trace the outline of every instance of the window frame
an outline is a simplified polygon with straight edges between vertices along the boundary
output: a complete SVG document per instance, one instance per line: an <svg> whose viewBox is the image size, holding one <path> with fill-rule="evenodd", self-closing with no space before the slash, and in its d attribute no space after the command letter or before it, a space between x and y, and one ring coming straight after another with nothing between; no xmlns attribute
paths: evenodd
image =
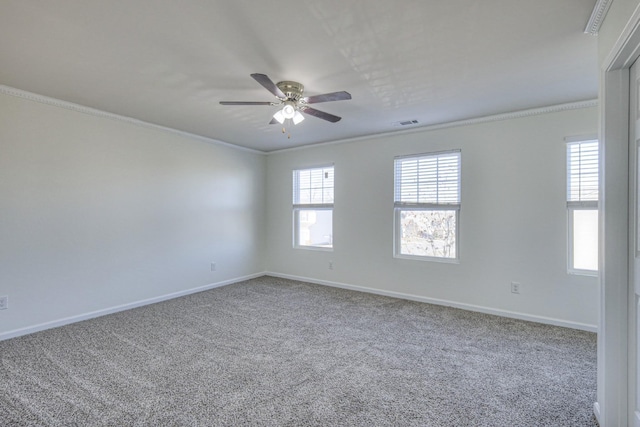
<svg viewBox="0 0 640 427"><path fill-rule="evenodd" d="M460 238L461 184L462 161L461 148L441 151L406 155L394 157L394 199L393 254L394 258L402 259L448 263L456 264L460 262L460 246L459 244ZM398 183L398 163L403 160L409 159L432 158L450 156L454 154L457 158L457 200L455 203L447 202L440 203L426 202L403 202L398 192L402 189L402 183ZM455 215L455 227L454 234L455 244L453 257L407 254L402 253L402 211L429 211L438 212L454 211Z"/></svg>
<svg viewBox="0 0 640 427"><path fill-rule="evenodd" d="M293 248L298 249L321 251L333 251L334 240L333 237L333 215L335 196L335 164L324 164L324 165L295 169L292 172L292 196L293 201L292 206L292 226ZM300 190L299 183L300 172L319 170L325 170L331 168L333 175L333 184L331 188L333 202L329 203L299 203L299 193L297 196L295 192ZM304 245L300 244L300 213L303 211L331 211L332 220L331 223L330 246L326 245ZM325 189L323 185L322 189L323 193Z"/></svg>
<svg viewBox="0 0 640 427"><path fill-rule="evenodd" d="M567 274L587 276L598 276L599 272L599 266L594 270L579 268L575 268L574 229L574 213L577 211L594 211L599 215L599 181L597 186L598 196L596 200L591 199L583 200L579 193L577 200L572 200L571 179L571 146L575 145L591 143L597 143L598 162L600 154L600 145L597 136L590 136L586 137L569 137L565 138L566 146L566 187L567 227ZM599 163L596 172L599 179Z"/></svg>

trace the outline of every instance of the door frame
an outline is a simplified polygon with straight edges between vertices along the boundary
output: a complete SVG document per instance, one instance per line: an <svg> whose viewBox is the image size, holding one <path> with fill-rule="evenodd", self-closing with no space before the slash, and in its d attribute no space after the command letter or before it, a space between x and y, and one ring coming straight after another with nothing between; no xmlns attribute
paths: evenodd
<svg viewBox="0 0 640 427"><path fill-rule="evenodd" d="M638 221L640 214L638 207L638 193L640 189L638 181L640 162L638 162L638 143L640 136L638 125L638 104L640 100L638 96L640 69L640 61L636 60L630 70L630 80L629 145L629 232L629 263L628 336L628 396L628 414L629 424L635 427L640 427L640 413L637 402L640 383L637 376L640 363L638 359L638 335L640 331L638 324L639 315L636 300L638 289L638 280L640 276L640 270L638 261L640 240L638 240Z"/></svg>
<svg viewBox="0 0 640 427"><path fill-rule="evenodd" d="M629 69L640 54L640 5L634 12L601 68L600 85L600 164L600 185L602 197L599 207L600 270L600 315L598 333L598 380L597 401L594 405L594 412L601 426L639 425L640 420L628 423L632 418L628 379L630 367L629 356L629 267L630 246L629 241L631 234L629 219L629 105Z"/></svg>

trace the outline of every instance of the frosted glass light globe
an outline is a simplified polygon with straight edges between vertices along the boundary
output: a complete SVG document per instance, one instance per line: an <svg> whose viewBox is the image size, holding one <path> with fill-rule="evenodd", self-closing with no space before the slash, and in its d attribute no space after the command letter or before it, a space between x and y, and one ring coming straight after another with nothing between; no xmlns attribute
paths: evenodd
<svg viewBox="0 0 640 427"><path fill-rule="evenodd" d="M294 107L291 103L286 103L282 110L282 113L285 119L292 119L294 116L296 111Z"/></svg>

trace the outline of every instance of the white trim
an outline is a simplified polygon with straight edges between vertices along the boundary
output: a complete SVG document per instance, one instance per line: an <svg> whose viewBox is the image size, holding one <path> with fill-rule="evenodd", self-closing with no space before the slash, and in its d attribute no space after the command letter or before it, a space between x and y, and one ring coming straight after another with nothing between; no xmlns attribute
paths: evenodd
<svg viewBox="0 0 640 427"><path fill-rule="evenodd" d="M631 425L628 397L629 364L628 359L628 267L629 253L628 240L630 231L628 218L629 184L628 158L629 128L629 69L640 53L640 5L638 5L602 64L600 80L600 142L602 151L600 180L602 193L600 207L600 311L598 338L598 376L597 399L599 411L599 421L601 425Z"/></svg>
<svg viewBox="0 0 640 427"><path fill-rule="evenodd" d="M634 423L634 427L640 427L640 412L636 411L635 410Z"/></svg>
<svg viewBox="0 0 640 427"><path fill-rule="evenodd" d="M97 109L57 99L11 87L0 84L0 94L16 97L47 105L53 106L97 117L110 119L164 132L195 139L205 142L256 154L266 154L266 152L245 147L228 143L218 140L163 126L121 115L107 112Z"/></svg>
<svg viewBox="0 0 640 427"><path fill-rule="evenodd" d="M597 326L547 317L531 315L505 310L496 309L475 305L421 296L417 295L366 287L362 286L292 275L268 271L265 275L287 279L300 281L333 287L357 291L386 296L402 299L427 303L436 305L445 306L504 317L569 328L592 332L597 332Z"/></svg>
<svg viewBox="0 0 640 427"><path fill-rule="evenodd" d="M224 286L263 276L266 274L262 272L217 282L202 286L172 293L120 305L78 315L68 317L35 325L6 332L0 334L0 341L66 325L94 318L156 303Z"/></svg>
<svg viewBox="0 0 640 427"><path fill-rule="evenodd" d="M602 24L605 18L611 4L612 0L598 0L594 6L592 13L585 27L584 34L597 35Z"/></svg>
<svg viewBox="0 0 640 427"><path fill-rule="evenodd" d="M599 272L595 270L591 270L577 269L568 268L567 273L571 275L580 276L584 276L598 278L599 274Z"/></svg>
<svg viewBox="0 0 640 427"><path fill-rule="evenodd" d="M564 142L567 143L585 142L598 141L598 135L596 134L589 134L585 135L582 135L568 136L564 138Z"/></svg>
<svg viewBox="0 0 640 427"><path fill-rule="evenodd" d="M308 210L324 210L333 209L334 207L334 203L326 203L322 204L293 204L293 209Z"/></svg>
<svg viewBox="0 0 640 427"><path fill-rule="evenodd" d="M597 210L598 208L599 201L597 200L589 200L587 201L567 201L566 204L568 209L579 210Z"/></svg>
<svg viewBox="0 0 640 427"><path fill-rule="evenodd" d="M459 148L456 149L451 149L432 152L413 153L395 156L394 160L406 159L407 158L426 157L445 155L456 153L461 153L462 150Z"/></svg>
<svg viewBox="0 0 640 427"><path fill-rule="evenodd" d="M397 248L395 253L394 251L393 258L396 259L402 259L414 261L433 262L443 263L450 264L460 264L460 260L459 257L453 258L444 257L428 256L417 255L401 254ZM398 244L393 246L399 246L399 241Z"/></svg>
<svg viewBox="0 0 640 427"><path fill-rule="evenodd" d="M638 5L632 14L630 18L607 57L603 63L603 71L610 71L630 68L637 57L640 49L640 5Z"/></svg>
<svg viewBox="0 0 640 427"><path fill-rule="evenodd" d="M593 412L597 422L600 426L600 406L598 402L595 402L593 406Z"/></svg>
<svg viewBox="0 0 640 427"><path fill-rule="evenodd" d="M340 144L373 139L383 138L391 136L417 133L449 128L467 126L499 121L521 118L545 114L585 108L589 108L598 106L598 99L587 100L541 107L493 115L442 123L380 133L318 143L265 152L266 155L283 153L319 147L320 146Z"/></svg>
<svg viewBox="0 0 640 427"><path fill-rule="evenodd" d="M601 77L601 135L599 225L599 252L600 306L597 352L598 372L597 400L600 406L601 416L601 425L628 425L627 401L628 363L627 355L628 272L628 150L629 68L623 68L604 72Z"/></svg>

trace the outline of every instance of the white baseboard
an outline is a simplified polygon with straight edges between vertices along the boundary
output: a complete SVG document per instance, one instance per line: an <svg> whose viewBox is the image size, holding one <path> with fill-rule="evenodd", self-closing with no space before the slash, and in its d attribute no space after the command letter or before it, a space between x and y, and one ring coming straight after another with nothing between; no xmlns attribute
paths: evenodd
<svg viewBox="0 0 640 427"><path fill-rule="evenodd" d="M398 292L336 282L273 272L266 272L265 275L300 281L346 289L376 294L386 296L438 305L445 306L504 317L564 327L592 332L597 332L597 325L592 325L541 316L538 316L498 309L451 301Z"/></svg>
<svg viewBox="0 0 640 427"><path fill-rule="evenodd" d="M91 312L43 323L2 333L0 333L0 341L78 322L85 320L172 299L191 294L208 290L259 277L266 275L334 287L370 293L397 298L446 306L472 311L512 318L565 327L593 332L597 332L597 326L551 318L531 315L456 302L397 292L316 279L273 272L262 272L252 274L181 291ZM599 410L598 403L594 403L594 412L599 418Z"/></svg>
<svg viewBox="0 0 640 427"><path fill-rule="evenodd" d="M601 425L600 418L600 407L598 402L595 402L593 406L593 412L599 425Z"/></svg>
<svg viewBox="0 0 640 427"><path fill-rule="evenodd" d="M261 272L245 276L235 278L198 287L133 302L95 311L35 325L6 332L0 334L0 341L41 331L62 326L73 323L118 312L168 300L224 286L243 281L259 277L264 276L265 272Z"/></svg>

